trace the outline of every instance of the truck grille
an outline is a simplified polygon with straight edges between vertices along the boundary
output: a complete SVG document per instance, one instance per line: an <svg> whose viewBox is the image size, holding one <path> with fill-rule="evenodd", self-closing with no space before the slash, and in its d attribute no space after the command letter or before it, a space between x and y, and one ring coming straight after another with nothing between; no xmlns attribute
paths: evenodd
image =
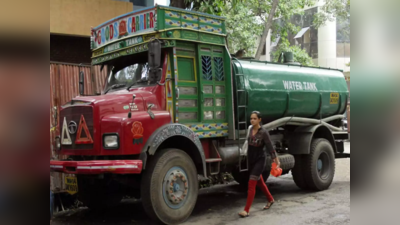
<svg viewBox="0 0 400 225"><path fill-rule="evenodd" d="M77 129L78 129L80 121L82 114L84 118L88 127L92 139L94 139L93 128L93 108L90 106L72 106L61 110L60 115L60 131L62 131L64 119L65 116L67 122L67 126L72 121L74 121L77 125ZM74 134L70 134L72 142L72 145L62 145L62 149L65 150L88 150L93 149L93 144L75 144L75 143L78 131ZM84 129L82 129L82 132L81 137L86 137Z"/></svg>

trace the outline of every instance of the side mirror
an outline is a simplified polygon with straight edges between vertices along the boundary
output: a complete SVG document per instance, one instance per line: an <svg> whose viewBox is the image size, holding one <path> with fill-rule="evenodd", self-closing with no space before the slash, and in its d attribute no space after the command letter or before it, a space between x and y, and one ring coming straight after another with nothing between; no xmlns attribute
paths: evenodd
<svg viewBox="0 0 400 225"><path fill-rule="evenodd" d="M82 97L84 94L84 72L82 71L80 71L79 78L79 92Z"/></svg>
<svg viewBox="0 0 400 225"><path fill-rule="evenodd" d="M161 65L161 42L158 40L154 40L148 43L148 55L149 75L149 80L152 84L153 83L157 81L161 78L162 70L163 69L159 68Z"/></svg>

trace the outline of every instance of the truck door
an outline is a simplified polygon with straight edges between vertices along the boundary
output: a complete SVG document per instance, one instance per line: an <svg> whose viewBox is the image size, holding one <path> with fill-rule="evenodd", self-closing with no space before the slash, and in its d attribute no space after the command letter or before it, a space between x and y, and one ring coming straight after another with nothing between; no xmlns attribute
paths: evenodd
<svg viewBox="0 0 400 225"><path fill-rule="evenodd" d="M178 92L177 106L176 110L177 110L175 121L179 123L187 124L188 123L197 123L200 121L199 110L199 103L198 99L199 87L198 83L196 63L195 44L185 43L179 43L178 41L179 45L176 49L176 57L178 69L177 68L178 76L178 82L177 82L179 93Z"/></svg>
<svg viewBox="0 0 400 225"><path fill-rule="evenodd" d="M178 83L179 95L176 122L184 124L188 126L199 135L200 138L219 137L228 136L228 127L226 111L226 90L225 86L226 82L224 67L223 48L219 46L203 45L197 45L190 43L178 43L176 50L176 54L178 70Z"/></svg>
<svg viewBox="0 0 400 225"><path fill-rule="evenodd" d="M201 114L201 122L206 123L223 123L227 121L226 116L226 105L225 76L224 69L223 48L219 46L199 45L198 48L199 55L200 73L200 88Z"/></svg>

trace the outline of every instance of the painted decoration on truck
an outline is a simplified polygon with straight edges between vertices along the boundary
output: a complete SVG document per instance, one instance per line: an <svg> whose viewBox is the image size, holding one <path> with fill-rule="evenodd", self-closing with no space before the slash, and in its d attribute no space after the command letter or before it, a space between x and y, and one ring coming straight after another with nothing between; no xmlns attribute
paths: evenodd
<svg viewBox="0 0 400 225"><path fill-rule="evenodd" d="M198 16L184 13L182 13L182 19L192 21L198 21L199 17Z"/></svg>
<svg viewBox="0 0 400 225"><path fill-rule="evenodd" d="M175 136L182 136L186 137L192 141L196 145L198 149L203 149L200 141L198 135L191 130L191 129L186 126L179 124L172 124L165 126L160 133L155 139L152 143L152 148L156 149L162 143L169 138Z"/></svg>
<svg viewBox="0 0 400 225"><path fill-rule="evenodd" d="M179 20L165 19L165 24L169 26L176 27L180 27L181 24Z"/></svg>
<svg viewBox="0 0 400 225"><path fill-rule="evenodd" d="M204 123L200 124L184 124L187 126L192 130L196 132L201 131L219 130L223 130L228 129L228 123Z"/></svg>
<svg viewBox="0 0 400 225"><path fill-rule="evenodd" d="M93 65L102 63L102 62L117 58L121 56L129 55L141 52L147 51L148 47L148 44L147 43L136 45L135 46L131 46L131 47L107 54L101 55L91 60ZM162 48L171 47L169 46L174 46L176 42L173 40L166 40L162 46ZM101 48L100 50L104 49L105 48Z"/></svg>
<svg viewBox="0 0 400 225"><path fill-rule="evenodd" d="M179 77L178 74L177 57L176 53L176 49L174 46L173 51L174 68L174 73L175 87L178 88L178 81ZM175 122L178 122L179 120L178 115L179 109L179 105L177 100L176 103L176 108L175 112L176 117Z"/></svg>
<svg viewBox="0 0 400 225"><path fill-rule="evenodd" d="M215 27L207 25L200 25L200 30L203 31L217 33L221 34L222 33L222 29L220 28Z"/></svg>
<svg viewBox="0 0 400 225"><path fill-rule="evenodd" d="M171 123L175 122L174 121L174 117L173 102L173 94L172 89L173 91L173 85L172 80L169 80L165 82L166 98L166 104L167 110L170 114L171 118ZM169 55L166 58L167 67L166 74L166 79L172 79L171 66L170 62L171 63Z"/></svg>
<svg viewBox="0 0 400 225"><path fill-rule="evenodd" d="M167 17L177 18L180 18L180 13L172 11L167 11L166 9L165 14Z"/></svg>
<svg viewBox="0 0 400 225"><path fill-rule="evenodd" d="M131 131L133 135L133 144L139 144L143 143L143 135L144 129L141 122L136 121L134 122L133 122Z"/></svg>
<svg viewBox="0 0 400 225"><path fill-rule="evenodd" d="M221 21L214 19L206 17L199 17L199 21L202 23L213 24L211 25L221 26Z"/></svg>
<svg viewBox="0 0 400 225"><path fill-rule="evenodd" d="M139 34L154 31L155 26L157 21L155 8L153 8L148 10L136 12L129 13L122 16L109 21L93 29L92 30L92 47L97 48L101 47L111 42L115 41L124 37L134 36Z"/></svg>
<svg viewBox="0 0 400 225"><path fill-rule="evenodd" d="M198 24L189 22L182 22L182 27L186 28L195 29L195 30L199 29L199 28Z"/></svg>
<svg viewBox="0 0 400 225"><path fill-rule="evenodd" d="M222 130L220 131L207 131L199 132L195 133L197 134L199 138L203 138L220 137L224 137L228 136L228 130Z"/></svg>

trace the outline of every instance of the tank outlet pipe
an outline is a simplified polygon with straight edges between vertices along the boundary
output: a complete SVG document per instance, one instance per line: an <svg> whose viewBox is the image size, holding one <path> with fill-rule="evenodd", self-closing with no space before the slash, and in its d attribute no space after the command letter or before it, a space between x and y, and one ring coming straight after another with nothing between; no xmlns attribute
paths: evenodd
<svg viewBox="0 0 400 225"><path fill-rule="evenodd" d="M331 125L326 122L344 118L344 116L342 115L334 115L336 116L329 117L322 120L313 119L297 117L285 117L271 122L267 124L263 125L263 128L267 130L273 129L284 125L291 124L295 125L304 124L304 126L308 125L309 124L322 124L326 126L330 129L334 131L342 131L342 129Z"/></svg>

